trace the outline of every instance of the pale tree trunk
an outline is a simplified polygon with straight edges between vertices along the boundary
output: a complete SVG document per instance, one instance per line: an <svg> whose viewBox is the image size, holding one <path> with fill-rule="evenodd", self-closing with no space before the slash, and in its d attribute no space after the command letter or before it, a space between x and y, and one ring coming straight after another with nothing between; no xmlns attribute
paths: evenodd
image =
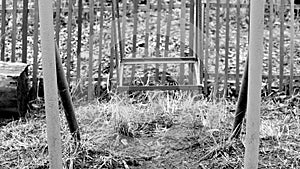
<svg viewBox="0 0 300 169"><path fill-rule="evenodd" d="M249 68L248 91L248 98L246 118L246 134L245 147L246 147L244 160L245 164L245 169L254 169L258 168L259 142L260 116L261 96L262 68L263 46L264 12L264 0L252 0L250 4L250 30L249 53Z"/></svg>
<svg viewBox="0 0 300 169"><path fill-rule="evenodd" d="M59 115L58 98L57 80L56 71L55 53L54 40L53 12L52 6L53 0L43 0L39 1L40 27L41 40L42 58L44 80L45 102L46 117L47 127L47 140L49 152L49 156L50 166L51 169L63 169L62 162L62 150L61 146L60 125Z"/></svg>

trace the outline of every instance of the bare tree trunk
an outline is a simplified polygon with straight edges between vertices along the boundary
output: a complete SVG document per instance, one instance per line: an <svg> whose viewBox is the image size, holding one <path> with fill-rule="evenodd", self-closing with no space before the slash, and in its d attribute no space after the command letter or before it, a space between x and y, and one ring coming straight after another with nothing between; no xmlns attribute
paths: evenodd
<svg viewBox="0 0 300 169"><path fill-rule="evenodd" d="M250 32L249 55L249 72L248 89L248 98L246 120L245 156L244 161L244 165L245 169L253 169L258 168L259 144L260 115L261 101L261 95L262 73L263 44L264 17L264 1L258 0L252 0L250 6Z"/></svg>
<svg viewBox="0 0 300 169"><path fill-rule="evenodd" d="M60 124L58 102L58 97L57 80L55 58L54 35L53 16L52 1L48 0L39 1L40 26L41 42L41 46L43 59L42 60L44 79L45 103L46 116L47 128L47 140L49 151L50 169L59 169L63 168L62 161L62 152L60 130Z"/></svg>

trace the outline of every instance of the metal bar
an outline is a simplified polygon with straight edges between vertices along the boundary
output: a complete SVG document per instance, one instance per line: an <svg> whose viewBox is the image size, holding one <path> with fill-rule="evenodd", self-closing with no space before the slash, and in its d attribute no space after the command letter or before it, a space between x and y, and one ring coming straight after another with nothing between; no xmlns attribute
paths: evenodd
<svg viewBox="0 0 300 169"><path fill-rule="evenodd" d="M201 91L203 88L203 86L201 85L183 85L181 86L125 86L119 87L116 89L120 92L129 91L144 91L163 90L163 91L170 90L197 90Z"/></svg>
<svg viewBox="0 0 300 169"><path fill-rule="evenodd" d="M240 32L241 16L241 9L240 4L241 6L240 0L237 0L236 11L237 9L237 28L236 33L237 31L236 38L236 77L235 81L236 80L235 84L236 92L235 94L238 95L240 86L239 87L239 82L240 66Z"/></svg>
<svg viewBox="0 0 300 169"><path fill-rule="evenodd" d="M274 14L273 9L274 11L273 5L274 7L273 0L270 0L270 6L269 10L270 8L269 21L269 47L268 64L268 93L271 93L272 81L273 78L272 73L272 62L273 46L273 26L274 16L273 16Z"/></svg>
<svg viewBox="0 0 300 169"><path fill-rule="evenodd" d="M137 17L138 9L138 2L140 1L135 0L137 1L133 1L134 5L133 13L134 17L133 30L133 38L132 43L133 41L132 57L134 58L136 57L137 49L137 45L136 47L137 41L137 29L138 15ZM132 81L134 80L135 70L135 65L132 65L131 80Z"/></svg>
<svg viewBox="0 0 300 169"><path fill-rule="evenodd" d="M293 92L293 81L294 69L293 71L294 67L294 40L295 30L294 25L295 27L294 12L294 2L291 1L291 19L290 34L291 34L290 41L290 48L291 46L290 53L290 71L289 88L289 94L291 95L295 94Z"/></svg>
<svg viewBox="0 0 300 169"><path fill-rule="evenodd" d="M219 19L220 15L220 9L221 8L217 7L216 12L216 42L215 41L216 45L216 50L215 67L215 77L214 92L213 96L216 97L217 97L219 88L219 56L220 48L219 44L220 32L220 17ZM220 0L217 0L217 6L219 6L220 2Z"/></svg>
<svg viewBox="0 0 300 169"><path fill-rule="evenodd" d="M178 64L193 63L197 62L197 58L193 57L182 57L178 58L166 57L168 58L162 57L158 57L160 58L127 58L123 59L123 60L122 64L128 64L126 65L135 64L160 64L158 63L167 64L176 63Z"/></svg>
<svg viewBox="0 0 300 169"><path fill-rule="evenodd" d="M156 23L157 25L156 40L155 53L157 58L160 57L160 48L159 50L160 44L160 40L161 32L160 34L161 24L161 14L162 4L162 0L158 0L157 17ZM159 77L159 65L157 64L154 66L156 67L155 72L155 80L157 81Z"/></svg>
<svg viewBox="0 0 300 169"><path fill-rule="evenodd" d="M89 12L90 18L90 23L89 42L89 58L88 75L88 100L92 100L93 98L93 86L92 82L93 70L93 58L94 60L93 54L94 50L93 52L94 33L93 24L94 26L94 0L89 0L90 14Z"/></svg>
<svg viewBox="0 0 300 169"><path fill-rule="evenodd" d="M204 58L203 47L203 15L202 4L202 0L198 0L199 2L199 10L198 8L199 13L197 17L199 18L199 23L198 27L199 31L199 50L200 66L200 83L203 83L203 75L204 67L203 62Z"/></svg>
<svg viewBox="0 0 300 169"><path fill-rule="evenodd" d="M23 63L27 63L27 46L28 24L28 0L23 0L23 10L22 27L22 32L23 30L22 37L22 61Z"/></svg>
<svg viewBox="0 0 300 169"><path fill-rule="evenodd" d="M1 19L2 20L1 25L1 61L4 61L5 57L5 40L6 32L5 34L6 20L6 0L2 0L2 4Z"/></svg>
<svg viewBox="0 0 300 169"><path fill-rule="evenodd" d="M181 57L185 57L185 36L186 38L185 32L186 34L185 27L186 21L185 17L186 13L186 0L182 0L181 3L180 21L180 55ZM180 69L179 76L180 74L179 80L179 84L183 84L184 80L184 65L182 64L180 65Z"/></svg>
<svg viewBox="0 0 300 169"><path fill-rule="evenodd" d="M279 46L280 50L280 61L279 59L280 63L279 72L280 76L279 81L279 91L282 91L283 89L283 80L282 76L283 78L284 64L283 66L284 58L284 6L285 0L281 0L280 11L280 41L280 45L279 43L280 47Z"/></svg>
<svg viewBox="0 0 300 169"><path fill-rule="evenodd" d="M167 20L166 33L165 46L164 57L167 58L169 53L169 47L170 37L171 25L173 10L174 0L170 0L169 5ZM163 69L162 80L162 84L165 84L166 76L166 74L167 64L163 64Z"/></svg>
<svg viewBox="0 0 300 169"><path fill-rule="evenodd" d="M194 10L195 4L194 0L190 0L190 2L189 25L190 29L189 30L189 57L193 57L194 55L194 49L193 51L194 45L194 37L195 25L194 18L195 20L194 14ZM192 64L189 64L189 80L190 84L193 84L193 78L195 71ZM197 84L199 83L198 81ZM196 76L198 76L197 74Z"/></svg>
<svg viewBox="0 0 300 169"><path fill-rule="evenodd" d="M145 23L146 21L145 26L145 42L144 57L149 57L149 37L150 33L149 28L150 12L150 0L146 0L146 14ZM148 65L146 63L144 66L144 77L143 81L145 85L146 84L148 79L147 74L147 69Z"/></svg>
<svg viewBox="0 0 300 169"><path fill-rule="evenodd" d="M225 73L224 84L223 96L225 97L227 96L228 84L227 85L228 77L228 66L229 50L229 38L230 40L229 33L229 21L230 23L229 18L230 11L229 4L229 0L226 0L226 26L225 30L226 28L225 39L225 70L224 68Z"/></svg>
<svg viewBox="0 0 300 169"><path fill-rule="evenodd" d="M68 29L67 38L67 57L66 66L67 70L66 75L69 86L70 84L70 78L71 74L70 73L71 69L70 62L71 64L71 59L72 55L71 57L72 52L71 50L72 42L71 44L72 34L72 17L73 0L69 0L68 3L69 1L68 7L69 11L68 9L68 14L67 31Z"/></svg>
<svg viewBox="0 0 300 169"><path fill-rule="evenodd" d="M210 0L207 0L205 8L206 10L205 19L206 23L205 28L206 35L205 48L205 70L207 71L204 71L205 80L204 83L204 93L207 94L208 94L208 72L207 74L208 66L209 52L210 36L209 32L210 14L209 15L210 11Z"/></svg>
<svg viewBox="0 0 300 169"><path fill-rule="evenodd" d="M11 53L12 51L11 56L11 62L15 62L16 60L15 53L16 53L15 49L16 51L16 36L17 24L16 26L17 15L16 11L17 7L17 1L15 1L17 0L13 1L13 7L12 18L13 16L12 25L12 46Z"/></svg>
<svg viewBox="0 0 300 169"><path fill-rule="evenodd" d="M37 88L38 80L37 82L38 66L38 36L39 30L38 32L39 24L39 14L38 1L40 0L35 0L34 7L35 12L34 13L34 30L33 35L34 33L33 42L33 74L32 76L33 80L32 84L33 90L33 100L36 99L37 95Z"/></svg>
<svg viewBox="0 0 300 169"><path fill-rule="evenodd" d="M118 44L119 42L120 52L120 56L124 54L122 54L121 38L121 32L119 22L118 16L119 18L119 13L117 9L118 4L119 3L115 1L117 0L113 0L112 3L112 8L113 10L112 15L113 19L112 24L113 28L111 29L115 32L114 33L112 38L114 38L114 44L113 44L115 52L113 53L115 54L114 56L116 63L115 61L116 66L117 84L119 84L119 63L118 48ZM120 37L120 41L117 40L117 35L119 35ZM116 24L117 21L117 26Z"/></svg>
<svg viewBox="0 0 300 169"><path fill-rule="evenodd" d="M102 1L99 3L101 3L100 14L100 23L99 27L100 25L99 40L99 47L98 64L98 80L97 78L98 82L96 83L98 83L97 87L98 92L97 92L99 97L100 96L100 92L99 91L101 90L102 74L102 66L101 66L103 45L103 32L104 26L103 28L104 14L104 3L106 2Z"/></svg>
<svg viewBox="0 0 300 169"><path fill-rule="evenodd" d="M56 16L55 21L56 19L55 23L56 21L55 27L55 31L56 43L58 46L59 48L59 36L61 20L60 21L61 17L60 19L61 11L61 0L57 0L56 3L57 3L56 6Z"/></svg>
<svg viewBox="0 0 300 169"><path fill-rule="evenodd" d="M77 70L76 68L77 76L76 74L77 83L80 79L81 73L81 44L82 36L81 38L82 34L82 13L83 5L82 0L78 0L78 26L77 43ZM101 41L100 42L101 44Z"/></svg>

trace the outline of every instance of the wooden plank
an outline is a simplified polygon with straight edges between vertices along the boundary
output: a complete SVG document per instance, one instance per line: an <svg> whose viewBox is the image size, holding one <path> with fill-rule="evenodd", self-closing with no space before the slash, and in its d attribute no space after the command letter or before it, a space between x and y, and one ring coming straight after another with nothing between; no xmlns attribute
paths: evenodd
<svg viewBox="0 0 300 169"><path fill-rule="evenodd" d="M138 9L138 1L133 1L134 5L133 13L134 17L133 32L133 41L132 56L134 58L136 57L137 49L137 45L136 47L137 41L137 27L138 15L137 17ZM131 80L132 81L134 80L135 70L135 65L132 65Z"/></svg>
<svg viewBox="0 0 300 169"><path fill-rule="evenodd" d="M189 63L193 63L197 62L197 58L193 57L182 57L178 58L172 57L160 57L156 58L152 57L153 58L149 57L150 58L124 58L123 60L123 64L128 64L126 65L133 64L160 64L158 63L167 64L176 63L180 64Z"/></svg>
<svg viewBox="0 0 300 169"><path fill-rule="evenodd" d="M195 20L194 15L194 9L195 5L194 0L190 0L190 4L189 9L190 7L189 20L189 57L193 57L194 55L194 33L195 29L194 25L195 27L194 18ZM189 64L189 80L190 84L193 84L193 78L195 71L193 68L193 64ZM200 82L197 82L197 86L198 84ZM198 64L197 62L196 64ZM196 75L197 77L197 74Z"/></svg>
<svg viewBox="0 0 300 169"><path fill-rule="evenodd" d="M186 37L185 32L186 34L185 27L186 21L185 17L186 13L186 0L182 0L181 3L180 21L180 57L185 57L185 35ZM184 65L182 64L180 65L180 69L179 76L180 74L179 80L179 84L183 84L184 80Z"/></svg>
<svg viewBox="0 0 300 169"><path fill-rule="evenodd" d="M293 80L294 73L293 68L294 70L294 40L295 30L294 25L295 27L294 12L294 2L291 2L291 15L290 36L291 34L290 41L290 48L291 46L290 53L290 71L289 88L289 94L291 95L295 94L293 92L293 82L294 78Z"/></svg>
<svg viewBox="0 0 300 169"><path fill-rule="evenodd" d="M283 65L284 59L284 10L285 10L284 6L285 0L281 0L280 11L279 10L280 20L280 42L279 46L280 50L280 57L279 64L280 62L279 72L280 76L279 81L279 88L281 92L283 89L283 73L284 69Z"/></svg>
<svg viewBox="0 0 300 169"><path fill-rule="evenodd" d="M17 14L16 12L17 8L17 1L13 1L13 5L12 18L13 16L12 21L12 44L11 53L12 51L11 56L11 62L15 62L16 60L15 56L16 50L15 52L16 48L16 36L17 24L16 26Z"/></svg>
<svg viewBox="0 0 300 169"><path fill-rule="evenodd" d="M98 79L97 84L98 82L97 88L98 86L97 90L99 91L101 90L102 74L101 75L102 69L102 64L101 66L102 57L103 39L103 35L104 25L103 27L104 19L104 3L106 2L102 1L99 3L101 3L100 14L100 23L99 27L100 25L99 40L99 47L98 64ZM97 92L99 97L101 95L100 92Z"/></svg>
<svg viewBox="0 0 300 169"><path fill-rule="evenodd" d="M73 10L73 0L69 0L68 3L68 14L67 31L67 55L66 66L67 70L66 75L69 86L70 85L71 69L71 65L70 67L71 61L72 53L71 49L72 45L71 39L72 41L72 26ZM90 33L90 37L92 36Z"/></svg>
<svg viewBox="0 0 300 169"><path fill-rule="evenodd" d="M167 20L166 30L166 34L165 45L164 57L167 58L169 54L169 47L170 37L171 25L173 10L174 0L170 0L169 5ZM165 85L166 75L167 64L163 64L163 68L162 80L161 80L163 85L164 83Z"/></svg>
<svg viewBox="0 0 300 169"><path fill-rule="evenodd" d="M273 81L272 70L272 60L273 56L272 58L273 50L273 26L274 16L273 16L274 14L273 9L274 11L273 4L274 6L273 1L274 0L270 0L270 6L269 10L270 8L269 21L269 49L268 62L269 60L268 65L268 93L271 93L272 81Z"/></svg>
<svg viewBox="0 0 300 169"><path fill-rule="evenodd" d="M205 16L206 25L205 26L206 37L205 46L205 69L207 70L208 68L208 64L209 54L210 56L209 52L210 36L209 30L210 18L209 19L210 15L210 0L207 0L206 4L205 13L206 13ZM204 70L205 75L204 73L205 78L204 85L204 93L207 94L208 94L208 74L206 70L205 72Z"/></svg>
<svg viewBox="0 0 300 169"><path fill-rule="evenodd" d="M80 79L81 75L81 46L82 36L81 38L82 34L82 13L83 5L82 0L78 0L78 17L77 21L78 23L77 40L77 51L76 49L77 56L77 60L76 77L76 78L77 83Z"/></svg>
<svg viewBox="0 0 300 169"><path fill-rule="evenodd" d="M61 8L61 0L57 0L56 3L56 9L55 13L56 11L55 26L55 33L56 43L58 46L59 48L59 38L60 26L61 20L60 22Z"/></svg>
<svg viewBox="0 0 300 169"><path fill-rule="evenodd" d="M2 23L1 21L1 61L4 61L5 57L5 36L6 32L5 34L6 22L6 0L2 0L2 4L1 19Z"/></svg>
<svg viewBox="0 0 300 169"><path fill-rule="evenodd" d="M222 91L224 91L223 95L225 99L227 95L228 82L227 84L228 78L228 66L229 50L229 30L230 32L229 27L229 21L230 23L229 18L230 10L229 6L230 0L226 0L226 26L225 30L226 28L225 39L225 67L224 72L225 70L224 86L224 90Z"/></svg>
<svg viewBox="0 0 300 169"><path fill-rule="evenodd" d="M155 51L157 59L159 56L160 58L160 40L161 32L160 34L161 24L161 14L162 4L162 0L158 0L157 14L157 18L156 22L157 26L156 38L156 42ZM159 79L159 65L157 64L154 66L156 67L155 72L155 80L158 81Z"/></svg>
<svg viewBox="0 0 300 169"><path fill-rule="evenodd" d="M215 78L214 91L213 96L216 97L217 97L219 88L219 57L220 53L219 55L220 49L219 43L220 35L220 29L219 31L220 25L220 9L221 8L217 7L216 12L216 43L215 41L216 45L216 50L215 67ZM217 0L217 6L219 6L220 2L220 0Z"/></svg>
<svg viewBox="0 0 300 169"><path fill-rule="evenodd" d="M28 27L28 0L23 0L23 9L22 26L22 61L23 63L27 63L27 43Z"/></svg>
<svg viewBox="0 0 300 169"><path fill-rule="evenodd" d="M169 90L197 90L201 91L203 88L203 86L201 85L184 85L180 86L128 86L118 87L118 89L116 89L120 92L129 91L149 91L160 90L164 91Z"/></svg>
<svg viewBox="0 0 300 169"><path fill-rule="evenodd" d="M90 21L89 19L90 24L89 43L89 60L88 77L88 100L92 100L93 98L93 85L92 81L93 75L93 49L94 35L94 31L93 27L94 23L94 0L89 0L90 13L89 11Z"/></svg>
<svg viewBox="0 0 300 169"><path fill-rule="evenodd" d="M237 15L237 28L236 33L237 31L236 36L236 75L235 82L236 80L235 84L236 92L238 93L234 93L237 95L239 92L240 87L239 84L240 65L240 32L241 16L241 9L240 4L241 6L240 0L237 0L237 6L236 8L237 12L236 17Z"/></svg>
<svg viewBox="0 0 300 169"><path fill-rule="evenodd" d="M33 90L33 98L31 99L36 99L37 93L37 87L38 81L37 77L38 71L38 54L39 50L38 45L39 25L39 14L38 1L40 0L35 0L34 9L35 9L34 16L34 26L33 49L33 84L32 82Z"/></svg>

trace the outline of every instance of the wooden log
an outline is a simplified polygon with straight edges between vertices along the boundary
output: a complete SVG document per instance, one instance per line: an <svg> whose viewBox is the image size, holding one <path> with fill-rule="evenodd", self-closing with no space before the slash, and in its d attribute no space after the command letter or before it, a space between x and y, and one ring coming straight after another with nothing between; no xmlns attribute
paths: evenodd
<svg viewBox="0 0 300 169"><path fill-rule="evenodd" d="M28 78L28 65L23 63L16 63L4 62L0 61L0 118L15 118L24 117L27 112L27 108L29 99L28 95L29 91Z"/></svg>

